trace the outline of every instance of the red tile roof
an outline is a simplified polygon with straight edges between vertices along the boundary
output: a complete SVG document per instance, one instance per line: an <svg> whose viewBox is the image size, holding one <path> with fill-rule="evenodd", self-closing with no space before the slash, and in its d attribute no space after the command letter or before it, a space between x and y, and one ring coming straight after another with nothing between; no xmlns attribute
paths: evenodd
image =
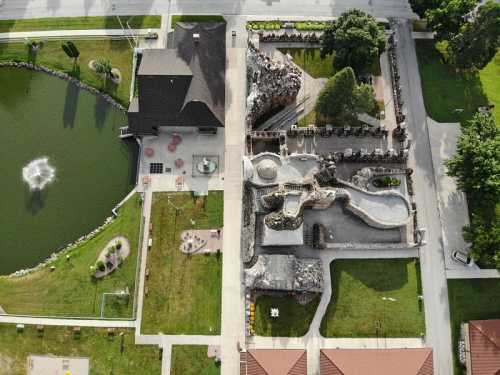
<svg viewBox="0 0 500 375"><path fill-rule="evenodd" d="M469 322L469 343L470 347L471 371L472 375L498 375L500 372L500 319L495 320L477 320Z"/></svg>
<svg viewBox="0 0 500 375"><path fill-rule="evenodd" d="M246 352L242 352L240 358L240 375L307 375L307 358L306 351L300 349L296 350L258 349L251 349Z"/></svg>
<svg viewBox="0 0 500 375"><path fill-rule="evenodd" d="M419 349L329 349L321 350L320 355L320 370L321 375L433 375L433 362L432 349L428 348L423 348Z"/></svg>

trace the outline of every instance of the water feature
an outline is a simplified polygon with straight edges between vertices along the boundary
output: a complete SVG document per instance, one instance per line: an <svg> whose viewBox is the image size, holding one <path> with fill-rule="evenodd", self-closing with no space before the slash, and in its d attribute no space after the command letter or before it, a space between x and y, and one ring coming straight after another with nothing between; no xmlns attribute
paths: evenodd
<svg viewBox="0 0 500 375"><path fill-rule="evenodd" d="M126 125L126 116L102 99L67 82L44 73L12 68L0 68L0 174L2 183L0 193L0 274L10 273L22 268L32 267L69 243L88 233L101 224L111 213L111 209L127 195L135 184L137 153L137 144L133 141L123 141L118 138L120 127Z"/></svg>
<svg viewBox="0 0 500 375"><path fill-rule="evenodd" d="M47 157L42 157L33 160L25 166L22 170L22 176L24 181L28 184L29 188L33 191L42 190L49 184L54 181L56 174L55 168L50 165Z"/></svg>

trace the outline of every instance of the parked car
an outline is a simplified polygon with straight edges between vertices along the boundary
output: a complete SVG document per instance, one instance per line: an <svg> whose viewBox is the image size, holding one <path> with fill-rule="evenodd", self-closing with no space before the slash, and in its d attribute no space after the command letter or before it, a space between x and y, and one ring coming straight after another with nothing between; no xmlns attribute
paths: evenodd
<svg viewBox="0 0 500 375"><path fill-rule="evenodd" d="M468 266L472 266L473 264L473 259L467 254L463 252L457 250L452 252L452 258L456 261L461 263L464 265Z"/></svg>
<svg viewBox="0 0 500 375"><path fill-rule="evenodd" d="M158 33L150 31L146 34L145 39L151 40L158 39Z"/></svg>

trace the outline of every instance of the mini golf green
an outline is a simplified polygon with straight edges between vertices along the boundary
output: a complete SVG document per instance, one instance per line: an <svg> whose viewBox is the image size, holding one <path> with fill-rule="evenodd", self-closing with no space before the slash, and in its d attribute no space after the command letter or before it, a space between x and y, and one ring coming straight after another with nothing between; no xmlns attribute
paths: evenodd
<svg viewBox="0 0 500 375"><path fill-rule="evenodd" d="M126 125L126 116L101 98L79 88L75 85L45 73L13 68L0 68L0 265L0 274L7 274L22 268L32 267L66 245L100 225L111 213L111 209L131 191L135 182L137 147L133 141L123 141L118 138L119 127ZM48 157L50 163L55 169L55 180L39 192L32 192L22 178L22 168L35 158Z"/></svg>

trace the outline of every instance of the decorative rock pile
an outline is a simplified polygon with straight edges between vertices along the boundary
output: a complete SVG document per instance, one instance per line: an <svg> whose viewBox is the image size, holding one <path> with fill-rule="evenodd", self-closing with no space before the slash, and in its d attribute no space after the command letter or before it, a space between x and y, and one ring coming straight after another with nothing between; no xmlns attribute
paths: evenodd
<svg viewBox="0 0 500 375"><path fill-rule="evenodd" d="M260 42L281 42L288 43L292 42L317 44L320 43L320 37L315 33L290 33L292 34L286 33L279 34L271 33L259 33Z"/></svg>
<svg viewBox="0 0 500 375"><path fill-rule="evenodd" d="M300 258L295 258L293 264L296 276L294 282L294 289L299 290L323 290L323 274L321 261L316 262L312 262L308 260L305 261Z"/></svg>
<svg viewBox="0 0 500 375"><path fill-rule="evenodd" d="M69 76L68 74L47 68L47 67L31 63L9 61L0 63L0 67L8 67L28 69L30 70L44 72L50 75L67 81L73 84L82 89L101 97L114 107L121 111L126 112L126 108L125 108L110 96L89 85L86 84L73 77Z"/></svg>
<svg viewBox="0 0 500 375"><path fill-rule="evenodd" d="M404 102L403 102L401 94L400 77L397 64L396 43L394 36L394 34L391 34L388 40L389 42L388 53L390 65L391 76L393 91L394 104L395 110L396 120L398 124L402 123L405 119L405 115L403 114L402 109Z"/></svg>
<svg viewBox="0 0 500 375"><path fill-rule="evenodd" d="M369 136L379 138L387 137L388 133L389 133L384 126L372 127L367 125L357 126L356 127L350 126L336 127L329 125L322 127L317 127L313 126L305 128L293 126L287 131L287 135L292 138L302 135L305 137L312 137L316 135L323 137L330 137L334 136L341 137L348 137L352 136L361 137L367 137Z"/></svg>
<svg viewBox="0 0 500 375"><path fill-rule="evenodd" d="M251 128L257 119L278 106L285 106L293 102L296 98L301 86L301 72L297 67L290 63L275 62L260 52L250 43L247 52L247 80L249 87L247 101L247 123Z"/></svg>
<svg viewBox="0 0 500 375"><path fill-rule="evenodd" d="M367 190L368 183L374 178L378 176L382 176L403 175L407 173L407 169L400 169L380 167L364 167L366 168L359 169L352 177L350 182L359 188Z"/></svg>

